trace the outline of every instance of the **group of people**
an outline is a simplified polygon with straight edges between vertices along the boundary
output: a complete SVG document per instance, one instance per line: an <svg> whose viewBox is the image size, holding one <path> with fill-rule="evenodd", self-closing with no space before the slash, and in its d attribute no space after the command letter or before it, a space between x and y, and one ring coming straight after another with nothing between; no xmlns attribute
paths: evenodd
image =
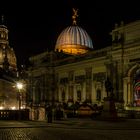
<svg viewBox="0 0 140 140"><path fill-rule="evenodd" d="M48 122L48 123L52 123L52 120L61 120L61 117L62 119L64 115L62 114L64 113L61 107L53 107L50 105L49 104L46 108L46 115Z"/></svg>

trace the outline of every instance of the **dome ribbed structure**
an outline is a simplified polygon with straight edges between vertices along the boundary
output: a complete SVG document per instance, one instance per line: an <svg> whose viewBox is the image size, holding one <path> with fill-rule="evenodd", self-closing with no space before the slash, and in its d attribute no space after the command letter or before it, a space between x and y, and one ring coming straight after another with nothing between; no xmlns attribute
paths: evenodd
<svg viewBox="0 0 140 140"><path fill-rule="evenodd" d="M93 49L93 46L92 41L90 37L86 31L80 27L78 26L70 26L68 27L62 31L58 38L56 43L55 50L60 51L62 51L66 53L75 54L73 55L79 54L83 54L87 52L89 50Z"/></svg>

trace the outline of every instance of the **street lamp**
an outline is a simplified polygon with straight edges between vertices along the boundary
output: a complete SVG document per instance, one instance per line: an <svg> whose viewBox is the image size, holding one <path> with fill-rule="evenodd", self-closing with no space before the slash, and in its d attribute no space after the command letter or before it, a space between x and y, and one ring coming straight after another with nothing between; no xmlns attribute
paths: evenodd
<svg viewBox="0 0 140 140"><path fill-rule="evenodd" d="M18 88L18 93L19 105L19 111L21 108L21 91L23 88L23 84L21 82L17 82L16 84L17 90Z"/></svg>

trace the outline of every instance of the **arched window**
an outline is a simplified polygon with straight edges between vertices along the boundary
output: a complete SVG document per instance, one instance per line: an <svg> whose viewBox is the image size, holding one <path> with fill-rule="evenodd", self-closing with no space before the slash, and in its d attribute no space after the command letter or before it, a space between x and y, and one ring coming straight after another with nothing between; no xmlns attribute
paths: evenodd
<svg viewBox="0 0 140 140"><path fill-rule="evenodd" d="M134 92L134 105L136 106L140 106L140 69L138 69L134 75L134 79L133 92L134 90L133 94Z"/></svg>

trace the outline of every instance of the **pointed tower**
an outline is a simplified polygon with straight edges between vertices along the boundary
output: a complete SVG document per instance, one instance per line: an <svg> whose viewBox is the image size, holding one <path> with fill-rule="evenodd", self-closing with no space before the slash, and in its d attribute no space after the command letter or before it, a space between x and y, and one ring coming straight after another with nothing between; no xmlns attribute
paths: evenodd
<svg viewBox="0 0 140 140"><path fill-rule="evenodd" d="M0 68L4 69L5 70L16 70L17 68L17 62L14 50L9 46L8 33L9 32L7 28L4 24L4 19L3 15L1 19L0 30Z"/></svg>

